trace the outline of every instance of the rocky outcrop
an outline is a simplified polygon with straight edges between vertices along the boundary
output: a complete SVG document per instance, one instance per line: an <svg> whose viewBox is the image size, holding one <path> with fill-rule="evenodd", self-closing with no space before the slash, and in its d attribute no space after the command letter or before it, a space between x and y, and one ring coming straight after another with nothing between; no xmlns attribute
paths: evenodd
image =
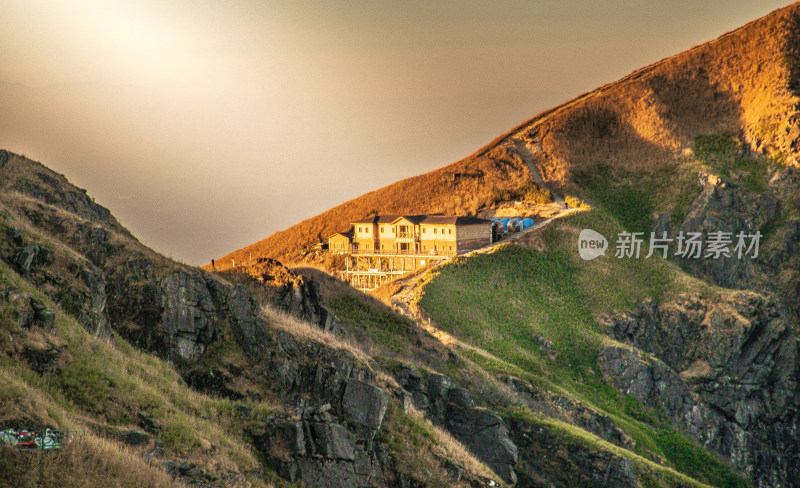
<svg viewBox="0 0 800 488"><path fill-rule="evenodd" d="M460 388L444 375L432 374L425 380L411 368L404 366L395 371L395 378L407 393L414 406L425 413L431 420L447 429L473 453L476 457L484 462L498 474L505 483L513 485L518 481L514 468L518 461L517 445L509 438L509 430L501 417L492 411L474 406L468 390Z"/></svg>
<svg viewBox="0 0 800 488"><path fill-rule="evenodd" d="M385 486L389 460L384 448L374 442L376 434L380 429L390 400L390 393L374 385L375 375L371 365L364 364L347 351L337 351L315 342L298 338L284 332L275 331L265 343L266 366L264 370L269 383L274 385L283 402L299 409L301 419L285 419L266 426L262 432L251 432L255 445L276 463L276 469L289 481L301 480L306 486L321 487L349 487Z"/></svg>
<svg viewBox="0 0 800 488"><path fill-rule="evenodd" d="M22 329L29 329L30 327L37 326L47 332L53 332L55 329L55 314L53 310L48 309L44 303L25 292L15 288L0 289L0 302L9 305L10 312L18 327Z"/></svg>
<svg viewBox="0 0 800 488"><path fill-rule="evenodd" d="M736 292L709 299L687 294L667 304L644 303L632 312L607 318L608 331L616 338L653 355L649 358L627 348L609 347L600 354L600 365L619 389L634 396L644 403L663 408L673 421L698 442L728 459L758 486L791 486L800 476L800 465L787 460L800 457L800 443L794 433L800 417L798 341L779 302L754 292Z"/></svg>
<svg viewBox="0 0 800 488"><path fill-rule="evenodd" d="M529 383L514 377L507 377L506 384L526 406L534 412L573 424L610 442L626 449L632 449L636 447L636 443L621 429L617 426L612 418L593 409L573 398L547 391L541 391L533 388Z"/></svg>
<svg viewBox="0 0 800 488"><path fill-rule="evenodd" d="M262 286L259 291L268 303L301 319L318 325L325 330L340 333L341 328L334 315L323 306L323 301L319 291L319 285L313 280L294 273L278 261L268 258L259 258L256 264L235 268L240 272L248 275L257 280Z"/></svg>
<svg viewBox="0 0 800 488"><path fill-rule="evenodd" d="M219 332L219 322L216 316L217 312L212 303L212 299L205 280L198 275L187 271L179 271L168 275L160 280L160 305L162 309L161 320L164 333L168 335L176 350L177 354L181 359L190 360L199 357L204 351L206 346L213 341Z"/></svg>
<svg viewBox="0 0 800 488"><path fill-rule="evenodd" d="M758 256L754 257L755 249L741 258L733 252L728 256L677 259L683 268L698 276L728 288L751 289L779 294L796 318L800 316L800 222L797 217L796 195L800 185L800 167L782 167L771 171L765 190L750 188L746 179L737 184L718 174L699 173L701 192L688 209L686 216L676 229L670 227L668 214L660 215L652 230L659 235L665 231L674 240L681 231L687 237L691 231L701 233L702 240L706 241L710 233L719 231L731 234L731 252L739 239L735 237L741 232L748 236L760 233L758 241ZM737 157L749 157L745 154Z"/></svg>
<svg viewBox="0 0 800 488"><path fill-rule="evenodd" d="M705 241L711 232L730 232L735 245L735 236L741 231L749 235L754 233L777 215L780 209L779 200L769 191L757 194L752 194L744 191L736 184L717 175L701 174L700 179L703 189L692 205L679 230L686 235L691 232L701 232ZM721 256L715 259L683 259L684 263L715 282L726 287L741 287L751 285L754 274L753 259L742 259L732 255L727 257Z"/></svg>
<svg viewBox="0 0 800 488"><path fill-rule="evenodd" d="M112 219L110 211L94 202L87 194L85 190L74 187L62 175L57 175L34 162L41 168L34 173L27 176L18 178L13 189L19 192L74 214L86 220L107 223L111 223Z"/></svg>
<svg viewBox="0 0 800 488"><path fill-rule="evenodd" d="M58 374L61 369L60 361L65 348L57 345L52 342L48 341L43 344L27 344L23 347L22 356L30 365L33 370L40 374Z"/></svg>
<svg viewBox="0 0 800 488"><path fill-rule="evenodd" d="M191 364L199 359L211 344L219 340L222 330L228 328L242 350L251 355L257 354L266 340L266 322L261 316L260 305L242 285L231 285L198 270L176 269L159 277L155 261L144 258L127 261L112 268L108 274L109 318L113 328L134 344L182 364Z"/></svg>
<svg viewBox="0 0 800 488"><path fill-rule="evenodd" d="M260 432L251 432L255 446L270 458L281 475L291 482L301 480L305 486L324 488L330 487L357 488L387 484L385 471L389 463L388 456L381 446L368 446L331 412L331 404L326 404L319 407L303 410L300 420L279 419L268 424Z"/></svg>
<svg viewBox="0 0 800 488"><path fill-rule="evenodd" d="M359 380L353 379L347 383L342 400L342 411L344 418L356 426L356 430L360 438L367 447L371 449L375 434L381 425L391 396L381 389Z"/></svg>
<svg viewBox="0 0 800 488"><path fill-rule="evenodd" d="M636 466L631 460L605 451L594 450L581 443L559 434L552 429L543 426L539 426L511 417L508 422L513 440L518 444L524 469L520 469L518 486L543 486L565 488L580 486L626 488L636 488L643 485L639 482Z"/></svg>
<svg viewBox="0 0 800 488"><path fill-rule="evenodd" d="M33 240L32 236L27 235L18 228L10 227L6 231L7 240L4 247L0 242L0 255L8 263L25 279L41 287L62 309L75 317L92 335L108 337L110 333L105 312L106 302L105 279L102 271L90 263L75 257L60 256L56 264L56 255L51 246Z"/></svg>

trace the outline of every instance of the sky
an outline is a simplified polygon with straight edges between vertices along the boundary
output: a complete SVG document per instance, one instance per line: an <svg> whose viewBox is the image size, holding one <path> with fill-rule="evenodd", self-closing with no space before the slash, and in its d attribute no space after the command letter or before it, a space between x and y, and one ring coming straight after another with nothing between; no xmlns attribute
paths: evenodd
<svg viewBox="0 0 800 488"><path fill-rule="evenodd" d="M144 243L170 257L200 265L366 192L459 160L524 120L641 67L714 38L786 4L782 1L744 0L463 1L153 0L3 0L0 6L0 147L38 160L87 190Z"/></svg>

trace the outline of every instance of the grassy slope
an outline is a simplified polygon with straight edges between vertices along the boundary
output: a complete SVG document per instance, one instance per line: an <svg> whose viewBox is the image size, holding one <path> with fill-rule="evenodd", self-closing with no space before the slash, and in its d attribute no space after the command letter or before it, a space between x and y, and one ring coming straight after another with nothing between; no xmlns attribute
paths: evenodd
<svg viewBox="0 0 800 488"><path fill-rule="evenodd" d="M697 136L724 133L741 134L749 146L767 152L777 159L790 157L793 136L790 131L799 100L793 89L792 79L800 72L800 52L796 24L800 4L793 4L708 43L641 69L622 79L545 112L522 124L467 158L435 171L399 182L356 198L217 260L218 266L227 266L232 258L242 262L250 255L278 258L290 255L332 233L346 229L348 222L376 211L384 213L405 212L417 213L436 212L472 213L486 203L496 189L515 189L531 176L516 155L509 153L510 138L514 137L535 145L534 160L545 181L556 187L564 187L569 191L574 174L591 170L599 163L626 170L660 171L672 165L676 154L689 147ZM482 178L461 178L454 182L447 176L452 173L483 174Z"/></svg>
<svg viewBox="0 0 800 488"><path fill-rule="evenodd" d="M87 440L65 451L63 458L35 467L42 480L54 475L54 470L65 469L63 486L79 486L82 479L106 479L110 486L137 486L139 478L147 486L169 486L169 477L155 465L148 466L119 443L98 436L96 425L104 426L112 432L139 428L130 413L136 411L145 413L158 421L162 428L157 437L165 444L167 457L195 462L215 476L223 476L227 471L248 472L259 466L256 455L243 438L243 429L249 421L257 421L278 410L276 406L264 403L242 402L211 398L191 390L170 365L150 355L140 352L119 338L110 343L92 337L71 317L59 311L56 316L57 331L52 339L67 350L69 357L57 375L41 374L32 371L25 362L13 356L14 344L2 344L7 354L0 358L0 374L5 385L0 400L1 423L14 422L26 425L86 429ZM0 277L6 285L31 294L52 309L59 308L0 261ZM17 342L28 340L38 332L26 333L4 315L0 325L4 338L16 338ZM253 413L252 419L241 419L234 413L237 403L250 408ZM265 486L264 482L255 477L245 480L252 486ZM4 455L4 462L9 463L10 458Z"/></svg>
<svg viewBox="0 0 800 488"><path fill-rule="evenodd" d="M766 189L773 174L786 162L742 153L742 144L735 136L724 134L696 137L692 151L676 158L658 174L639 167L628 169L604 165L575 175L580 192L592 202L593 210L567 216L525 241L523 246L505 246L493 253L458 259L426 276L420 305L435 324L464 342L488 351L489 355L467 349L469 357L494 373L520 376L540 387L572 396L609 415L637 444L636 452L650 458L653 453L684 474L717 486L735 486L744 484L728 468L673 428L660 412L649 409L608 387L596 367L597 353L611 342L597 319L608 313L629 311L641 299L668 300L685 291L711 297L725 291L688 276L675 265L659 258L634 260L614 258L614 237L622 230L648 232L656 216L666 212L678 226L701 188L696 178L699 171L719 174L740 187L740 192L758 195ZM588 262L581 260L576 250L578 233L585 228L592 228L610 239L607 256ZM778 216L760 229L765 234L762 246L768 250L774 239L769 230L798 217L798 205L787 201ZM579 438L587 433L571 425L563 430ZM553 419L526 416L532 423L548 423ZM513 411L508 412L512 417L522 415Z"/></svg>
<svg viewBox="0 0 800 488"><path fill-rule="evenodd" d="M623 229L608 213L593 210L570 216L545 229L538 238L537 250L515 245L502 247L496 252L458 260L441 268L429 277L419 304L436 325L467 343L485 350L502 361L475 352L467 353L471 359L493 373L519 376L542 388L571 396L608 415L637 442L637 453L648 455L647 451L663 458L673 467L699 480L716 485L725 480L730 483L737 479L724 464L707 455L704 464L686 461L697 458L703 451L673 430L659 412L654 412L621 395L606 385L596 363L599 350L610 341L596 319L607 312L629 310L641 299L665 300L689 290L705 294L715 294L714 289L686 276L675 266L659 258L637 260L617 259L612 255L589 262L581 261L575 249L579 229L591 228L609 237ZM573 426L570 431L577 437L591 435Z"/></svg>
<svg viewBox="0 0 800 488"><path fill-rule="evenodd" d="M0 298L0 426L73 428L86 430L86 438L59 452L25 455L11 449L0 449L0 479L23 479L18 486L86 486L87 479L111 487L158 487L175 485L156 459L149 465L140 456L153 450L156 440L164 445L167 460L193 463L212 477L230 479L224 486L289 486L270 470L268 460L251 445L248 433L277 418L297 417L297 411L272 400L278 388L252 376L261 376L257 365L242 354L224 323L219 342L212 345L196 367L212 369L233 365L242 371L233 387L241 383L262 393L262 401L224 399L201 394L188 387L174 366L135 348L115 334L111 341L101 340L88 333L69 313L76 303L53 298L53 290L35 276L28 281L0 259L0 292L10 292L11 299ZM87 221L50 203L18 193L13 187L20 177L39 185L50 180L54 193L81 192L39 164L14 155L2 169L4 177L0 185L0 245L6 245L13 227L23 233L26 240L49 250L55 259L45 269L76 292L74 300L84 300L82 284L71 269L75 263L86 264L85 247L71 236L75 227ZM499 478L439 428L413 413L391 408L381 433L394 457L397 470L432 486L452 486L452 482L444 467L446 459L455 461L465 469L463 485L478 479ZM318 343L323 347L350 352L356 361L371 368L371 358L363 349L375 350L384 357L392 353L362 334L346 340L264 305L263 313L273 333L289 332L297 341ZM108 224L93 222L111 233L110 241L119 246L112 258L117 265L144 257L154 260L157 273L172 273L184 267L142 246L111 217ZM50 334L36 326L24 330L17 325L17 312L26 310L30 296L56 312L56 331ZM154 419L162 426L145 447L127 448L118 439L128 430L140 430L137 417L140 412ZM25 356L26 348L47 349L50 343L62 349L57 370L37 373ZM381 310L382 314L368 313L362 319L371 330L393 320L406 328L402 340L412 343L410 324ZM390 386L394 380L378 370L379 383ZM57 217L59 232L46 226ZM236 275L236 280L253 284L250 278ZM216 277L224 280L232 277L222 273ZM257 473L263 469L265 480Z"/></svg>

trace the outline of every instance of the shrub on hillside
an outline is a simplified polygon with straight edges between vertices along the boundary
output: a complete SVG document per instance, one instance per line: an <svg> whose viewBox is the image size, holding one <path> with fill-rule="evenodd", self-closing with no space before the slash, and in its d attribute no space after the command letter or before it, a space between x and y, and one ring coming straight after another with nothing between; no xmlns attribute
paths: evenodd
<svg viewBox="0 0 800 488"><path fill-rule="evenodd" d="M511 201L524 201L529 203L542 205L552 203L553 199L550 191L541 187L533 181L527 181L514 190L492 188L486 202L487 207L492 206L500 202Z"/></svg>

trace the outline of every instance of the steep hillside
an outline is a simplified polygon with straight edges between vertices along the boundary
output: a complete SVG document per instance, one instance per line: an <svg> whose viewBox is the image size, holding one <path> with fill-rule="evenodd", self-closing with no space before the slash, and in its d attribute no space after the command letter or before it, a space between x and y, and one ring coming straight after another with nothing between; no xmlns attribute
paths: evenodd
<svg viewBox="0 0 800 488"><path fill-rule="evenodd" d="M534 118L460 163L372 192L218 261L215 273L176 263L145 247L91 197L39 163L2 150L0 158L0 429L70 429L80 434L58 451L27 451L0 445L0 483L15 486L391 487L800 487L800 384L800 179L796 90L800 84L800 7L797 3L707 44L663 61ZM382 290L385 304L312 267L289 269L269 256L297 257L304 246L372 211L472 213L495 202L500 190L516 190L532 180L588 201L591 205L486 253L460 257L420 275L409 287L419 299L403 316L390 306L392 290ZM615 257L620 232L656 232L677 242L691 232L706 240L717 231L760 235L759 254L691 258L674 254L642 257ZM576 244L582 229L592 229L609 239L608 253L590 262L580 258Z"/></svg>
<svg viewBox="0 0 800 488"><path fill-rule="evenodd" d="M415 321L321 273L301 278L274 261L263 260L243 273L208 273L170 261L141 245L105 210L79 189L38 163L4 151L0 153L0 354L0 430L69 429L78 436L56 451L25 451L0 445L0 470L13 486L182 486L228 487L305 485L314 487L421 486L595 486L599 483L626 486L702 487L710 484L747 485L726 463L709 455L642 402L611 393L600 396L615 401L601 408L577 379L556 387L555 377L526 371L513 353L507 359L476 346L465 347L436 337ZM576 341L581 347L563 358L577 358L592 342ZM702 467L686 461L701 458Z"/></svg>
<svg viewBox="0 0 800 488"><path fill-rule="evenodd" d="M600 163L627 170L657 171L691 146L697 136L725 133L737 135L749 149L795 165L800 133L798 126L800 55L799 4L794 4L702 45L639 70L619 80L534 117L467 158L430 173L404 180L354 199L256 243L217 259L219 266L228 267L232 259L242 263L251 256L295 259L299 251L332 233L346 229L348 223L376 211L384 213L415 213L436 212L472 214L485 205L495 189L514 189L531 178L561 192L572 192L575 175Z"/></svg>
<svg viewBox="0 0 800 488"><path fill-rule="evenodd" d="M5 151L0 152L0 431L68 429L77 435L60 450L27 452L0 444L0 478L4 486L204 486L208 487L287 486L301 480L309 486L393 486L425 482L437 486L479 486L503 484L498 474L503 461L479 459L443 428L399 400L396 380L356 343L343 336L342 326L322 305L316 284L293 274L277 262L261 262L252 276L211 274L171 261L144 247L91 197L39 163ZM412 327L401 336L411 342L403 353L415 352L424 342L429 357L446 358L448 352ZM478 431L476 411L464 409L465 435ZM499 424L485 443L490 449L507 438Z"/></svg>

